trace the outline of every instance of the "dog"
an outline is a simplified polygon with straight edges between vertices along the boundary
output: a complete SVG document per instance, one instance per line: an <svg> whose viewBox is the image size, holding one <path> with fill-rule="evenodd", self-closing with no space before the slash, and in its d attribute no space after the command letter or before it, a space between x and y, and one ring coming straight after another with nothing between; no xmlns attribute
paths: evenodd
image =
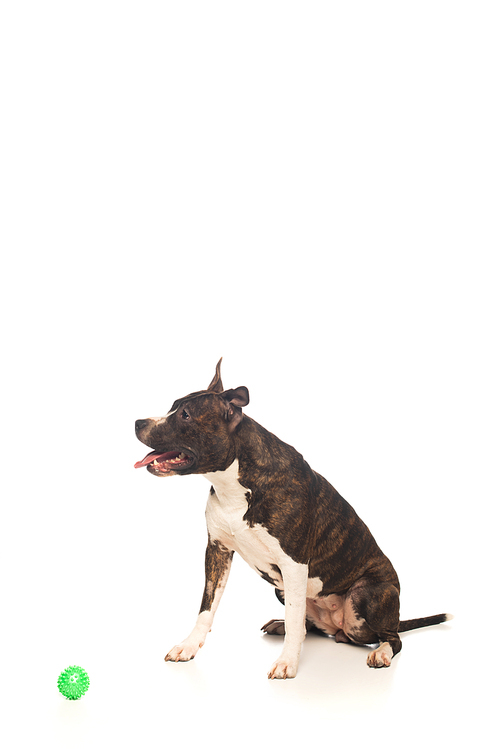
<svg viewBox="0 0 500 749"><path fill-rule="evenodd" d="M271 680L296 677L302 643L308 630L333 637L339 642L379 646L370 650L366 663L373 668L388 667L402 646L399 633L449 620L452 615L445 614L405 621L399 619L400 584L395 569L379 548L368 528L350 505L325 478L312 470L301 455L241 411L250 401L247 387L223 390L220 359L214 377L206 390L194 392L175 401L166 416L135 421L137 439L153 450L135 468L146 467L154 476L163 477L202 474L211 484L206 511L208 538L205 561L206 580L200 609L194 628L187 638L167 653L166 661L190 661L204 644L226 584L235 551L265 580L274 586L277 597L285 606L284 620L271 620L261 628L267 634L284 634L284 648L267 675Z"/></svg>

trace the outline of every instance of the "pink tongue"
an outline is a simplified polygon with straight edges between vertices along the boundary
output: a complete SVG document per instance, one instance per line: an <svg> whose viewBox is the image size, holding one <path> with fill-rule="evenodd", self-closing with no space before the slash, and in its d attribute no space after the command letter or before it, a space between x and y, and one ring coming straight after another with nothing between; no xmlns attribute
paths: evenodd
<svg viewBox="0 0 500 749"><path fill-rule="evenodd" d="M144 467L151 463L155 460L166 460L175 458L179 454L178 451L173 451L164 453L160 453L153 451L146 456L142 461L135 463L134 468Z"/></svg>

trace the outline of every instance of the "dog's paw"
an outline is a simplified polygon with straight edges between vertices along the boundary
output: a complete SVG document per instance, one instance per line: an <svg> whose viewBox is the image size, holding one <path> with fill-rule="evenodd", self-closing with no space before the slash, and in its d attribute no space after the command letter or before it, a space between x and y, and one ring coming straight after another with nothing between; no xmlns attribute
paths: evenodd
<svg viewBox="0 0 500 749"><path fill-rule="evenodd" d="M298 663L285 660L278 659L272 666L268 674L268 679L286 679L295 678L297 671Z"/></svg>
<svg viewBox="0 0 500 749"><path fill-rule="evenodd" d="M184 662L192 660L195 656L200 648L202 647L203 643L185 641L179 645L171 649L165 657L165 661L178 662Z"/></svg>
<svg viewBox="0 0 500 749"><path fill-rule="evenodd" d="M370 653L367 659L367 666L374 668L390 667L393 654L392 647L388 643L384 643Z"/></svg>
<svg viewBox="0 0 500 749"><path fill-rule="evenodd" d="M284 620L279 620L273 619L262 626L261 630L267 634L284 635L285 633L285 624Z"/></svg>

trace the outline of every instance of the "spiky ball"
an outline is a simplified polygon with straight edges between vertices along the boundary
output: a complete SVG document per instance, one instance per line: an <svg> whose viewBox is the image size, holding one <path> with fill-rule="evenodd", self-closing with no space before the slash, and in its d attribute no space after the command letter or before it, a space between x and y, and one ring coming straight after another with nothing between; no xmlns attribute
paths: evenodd
<svg viewBox="0 0 500 749"><path fill-rule="evenodd" d="M78 666L73 666L65 669L58 677L58 688L63 696L70 700L78 700L85 694L89 686L89 678L84 669Z"/></svg>

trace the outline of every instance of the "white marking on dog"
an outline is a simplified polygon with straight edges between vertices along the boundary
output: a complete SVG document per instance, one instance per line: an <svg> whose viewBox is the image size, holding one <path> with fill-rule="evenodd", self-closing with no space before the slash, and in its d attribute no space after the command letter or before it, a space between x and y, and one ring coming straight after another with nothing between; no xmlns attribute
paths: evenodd
<svg viewBox="0 0 500 749"><path fill-rule="evenodd" d="M171 411L164 416L160 417L153 418L150 420L154 421L157 426L164 424L169 417L177 412L179 407L177 407L177 408Z"/></svg>
<svg viewBox="0 0 500 749"><path fill-rule="evenodd" d="M388 642L384 642L376 649L370 653L367 659L367 665L374 668L389 667L393 656L393 650Z"/></svg>
<svg viewBox="0 0 500 749"><path fill-rule="evenodd" d="M204 644L208 633L211 629L215 614L228 579L230 568L229 564L217 589L210 610L205 610L198 615L195 626L192 631L184 641L170 650L165 659L167 661L187 661L193 659L199 650Z"/></svg>
<svg viewBox="0 0 500 749"><path fill-rule="evenodd" d="M236 459L229 468L224 471L203 474L211 482L216 492L209 494L206 512L207 527L212 540L217 540L229 549L237 552L256 572L268 574L270 578L278 581L278 586L285 591L285 641L282 653L269 672L269 678L292 678L296 675L301 646L306 634L305 625L306 601L308 589L308 565L297 563L284 552L278 540L274 537L261 525L250 526L243 518L248 509L248 498L250 490L241 485L239 481L239 465ZM311 588L311 595L317 595L320 589L320 580L310 580ZM275 567L280 569L283 587L279 586L280 576Z"/></svg>
<svg viewBox="0 0 500 749"><path fill-rule="evenodd" d="M283 651L279 657L273 664L268 674L269 679L279 679L294 678L297 672L302 643L306 635L305 621L306 609L306 595L308 571L308 565L295 563L289 556L280 562L285 586L285 639Z"/></svg>
<svg viewBox="0 0 500 749"><path fill-rule="evenodd" d="M323 588L323 583L319 577L314 578L309 578L307 586L307 598L316 598L322 592Z"/></svg>

